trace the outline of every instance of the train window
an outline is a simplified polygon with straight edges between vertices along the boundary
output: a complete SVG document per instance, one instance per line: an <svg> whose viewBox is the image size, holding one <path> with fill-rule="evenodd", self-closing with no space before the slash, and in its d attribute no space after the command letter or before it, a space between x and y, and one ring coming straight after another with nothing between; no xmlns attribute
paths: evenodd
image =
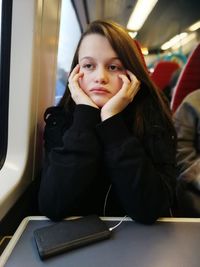
<svg viewBox="0 0 200 267"><path fill-rule="evenodd" d="M59 42L58 49L57 68L56 89L55 104L57 104L62 96L64 92L68 73L69 71L72 59L78 40L81 34L81 32L78 20L74 9L72 5L71 1L66 0L62 0L61 13L60 25Z"/></svg>
<svg viewBox="0 0 200 267"><path fill-rule="evenodd" d="M9 91L9 87L10 65L10 58L11 36L11 31L12 9L12 0L1 0L0 3L0 170L5 160L7 148L8 123L8 111Z"/></svg>

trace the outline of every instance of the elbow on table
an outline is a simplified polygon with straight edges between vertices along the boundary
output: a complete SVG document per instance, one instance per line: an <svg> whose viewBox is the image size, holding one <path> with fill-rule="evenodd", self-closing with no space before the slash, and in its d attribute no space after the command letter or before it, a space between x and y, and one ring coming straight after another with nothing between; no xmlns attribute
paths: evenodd
<svg viewBox="0 0 200 267"><path fill-rule="evenodd" d="M135 221L139 223L146 224L146 225L150 225L156 222L159 217L160 219L162 213L159 208L147 207L143 207L142 209L141 204L138 208L133 211L131 211L128 213L131 218Z"/></svg>
<svg viewBox="0 0 200 267"><path fill-rule="evenodd" d="M140 215L136 216L129 216L136 222L141 223L147 225L151 225L156 222L159 217L160 216L151 216Z"/></svg>

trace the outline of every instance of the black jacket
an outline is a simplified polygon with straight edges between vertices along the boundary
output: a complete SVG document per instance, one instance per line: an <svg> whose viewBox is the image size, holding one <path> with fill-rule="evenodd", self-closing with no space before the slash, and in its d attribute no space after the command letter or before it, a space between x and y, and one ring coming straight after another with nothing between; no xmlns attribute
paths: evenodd
<svg viewBox="0 0 200 267"><path fill-rule="evenodd" d="M45 146L45 159L39 195L39 204L41 213L56 221L68 216L94 214L109 216L120 216L127 215L142 223L153 223L159 216L169 215L169 209L173 202L175 186L175 137L170 131L165 121L153 105L147 109L147 118L144 137L141 141L130 128L133 123L133 115L128 113L128 108L124 111L103 122L100 121L100 110L84 105L77 105L73 114L68 114L60 107L48 108L45 114L46 125L44 134Z"/></svg>

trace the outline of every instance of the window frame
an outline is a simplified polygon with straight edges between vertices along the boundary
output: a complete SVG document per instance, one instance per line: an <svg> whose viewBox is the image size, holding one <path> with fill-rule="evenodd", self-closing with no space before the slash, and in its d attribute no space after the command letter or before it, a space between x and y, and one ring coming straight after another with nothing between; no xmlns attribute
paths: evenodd
<svg viewBox="0 0 200 267"><path fill-rule="evenodd" d="M7 152L8 136L8 123L9 95L10 73L10 63L11 43L11 39L12 17L12 8L13 0L2 0L2 5L1 33L0 64L0 120L0 169L1 169L5 161L6 156Z"/></svg>

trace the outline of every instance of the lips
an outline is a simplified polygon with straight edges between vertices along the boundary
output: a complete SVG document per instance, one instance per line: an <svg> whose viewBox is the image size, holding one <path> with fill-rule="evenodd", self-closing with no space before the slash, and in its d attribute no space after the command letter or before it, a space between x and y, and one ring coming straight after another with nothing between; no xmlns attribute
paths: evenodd
<svg viewBox="0 0 200 267"><path fill-rule="evenodd" d="M97 93L101 94L110 93L106 88L100 87L96 87L98 88L92 88L90 91L90 92Z"/></svg>

